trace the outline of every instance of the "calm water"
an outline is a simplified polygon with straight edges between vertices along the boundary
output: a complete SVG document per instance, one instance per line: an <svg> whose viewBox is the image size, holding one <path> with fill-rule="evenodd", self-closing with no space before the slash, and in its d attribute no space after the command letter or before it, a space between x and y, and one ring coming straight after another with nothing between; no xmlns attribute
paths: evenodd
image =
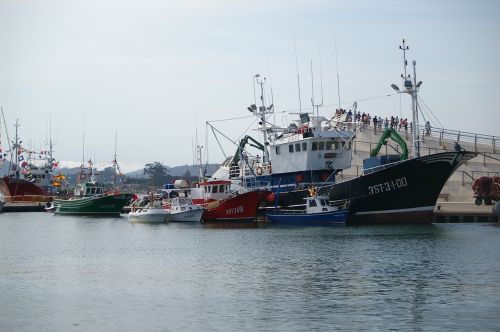
<svg viewBox="0 0 500 332"><path fill-rule="evenodd" d="M2 213L0 219L0 331L259 331L362 330L491 331L500 329L500 227L489 224L444 224L424 226L401 226L306 228L209 229L197 224L146 225L128 223L126 218L91 218L56 216L43 213Z"/></svg>

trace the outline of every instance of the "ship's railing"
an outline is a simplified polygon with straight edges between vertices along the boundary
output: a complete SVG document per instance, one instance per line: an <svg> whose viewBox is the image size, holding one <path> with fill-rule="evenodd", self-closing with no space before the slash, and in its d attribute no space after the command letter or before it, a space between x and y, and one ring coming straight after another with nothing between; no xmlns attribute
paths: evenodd
<svg viewBox="0 0 500 332"><path fill-rule="evenodd" d="M229 167L230 178L245 177L251 177L263 175L270 175L272 172L271 162L260 162L256 157L255 159L251 159L246 162L245 161L237 165Z"/></svg>

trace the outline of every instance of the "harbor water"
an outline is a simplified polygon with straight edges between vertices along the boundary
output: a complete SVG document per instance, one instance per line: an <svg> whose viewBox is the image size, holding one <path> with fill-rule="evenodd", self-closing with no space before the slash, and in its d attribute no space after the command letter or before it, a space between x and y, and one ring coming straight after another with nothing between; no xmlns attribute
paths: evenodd
<svg viewBox="0 0 500 332"><path fill-rule="evenodd" d="M1 213L0 218L0 331L329 331L388 330L445 331L498 331L500 324L500 227L493 224L439 224L423 226L304 227L279 227L268 225L253 229L208 228L198 223L148 225L127 223L127 218L101 218L58 216L46 213Z"/></svg>

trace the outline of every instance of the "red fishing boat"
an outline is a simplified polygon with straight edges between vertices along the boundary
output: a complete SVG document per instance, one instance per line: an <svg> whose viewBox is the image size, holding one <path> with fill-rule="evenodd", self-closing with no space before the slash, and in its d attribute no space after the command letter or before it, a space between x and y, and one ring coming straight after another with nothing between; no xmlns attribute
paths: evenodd
<svg viewBox="0 0 500 332"><path fill-rule="evenodd" d="M197 187L191 189L191 197L194 203L203 205L206 209L202 217L202 223L217 222L244 223L256 223L255 218L260 204L266 200L268 195L273 195L269 190L253 190L239 193L230 191L231 181L223 180L209 181L200 183Z"/></svg>

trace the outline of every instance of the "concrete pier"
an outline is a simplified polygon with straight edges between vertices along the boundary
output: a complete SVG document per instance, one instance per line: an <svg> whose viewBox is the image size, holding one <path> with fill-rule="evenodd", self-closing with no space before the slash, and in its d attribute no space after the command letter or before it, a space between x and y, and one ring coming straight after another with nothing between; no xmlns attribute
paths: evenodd
<svg viewBox="0 0 500 332"><path fill-rule="evenodd" d="M473 222L497 222L497 218L492 213L493 205L476 205L472 202L438 202L435 207L434 212L434 222L439 223L450 223Z"/></svg>
<svg viewBox="0 0 500 332"><path fill-rule="evenodd" d="M16 203L7 202L3 207L2 212L43 212L45 207L45 203L39 202L31 202L27 203L21 202L14 202Z"/></svg>

